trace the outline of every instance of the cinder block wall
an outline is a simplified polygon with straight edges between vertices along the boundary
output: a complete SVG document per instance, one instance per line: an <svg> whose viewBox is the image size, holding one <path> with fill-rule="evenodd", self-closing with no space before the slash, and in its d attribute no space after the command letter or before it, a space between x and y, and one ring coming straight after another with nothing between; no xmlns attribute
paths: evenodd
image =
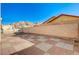
<svg viewBox="0 0 79 59"><path fill-rule="evenodd" d="M48 35L61 37L74 38L79 38L79 29L78 31L79 27L79 24L77 23L71 23L73 24L68 24L56 25L52 25L40 26L29 28L27 28L25 32L28 33L29 32L30 33L43 34Z"/></svg>

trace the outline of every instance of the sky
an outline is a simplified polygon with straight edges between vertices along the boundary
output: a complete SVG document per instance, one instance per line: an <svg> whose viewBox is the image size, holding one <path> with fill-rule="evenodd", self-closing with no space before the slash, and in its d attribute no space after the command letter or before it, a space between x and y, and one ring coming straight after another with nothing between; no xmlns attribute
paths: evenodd
<svg viewBox="0 0 79 59"><path fill-rule="evenodd" d="M1 16L1 3L0 5L0 18Z"/></svg>
<svg viewBox="0 0 79 59"><path fill-rule="evenodd" d="M35 23L41 23L47 20L51 17L53 16L57 16L61 14L66 14L79 16L79 3L69 3L71 4L67 3L2 3L1 6L1 16L3 20L2 19L2 24L14 24L12 23L23 21Z"/></svg>

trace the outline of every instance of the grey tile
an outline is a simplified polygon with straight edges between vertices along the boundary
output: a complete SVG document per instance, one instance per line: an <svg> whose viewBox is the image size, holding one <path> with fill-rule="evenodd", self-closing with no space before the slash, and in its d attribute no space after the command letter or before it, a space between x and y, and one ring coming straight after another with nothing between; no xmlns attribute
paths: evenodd
<svg viewBox="0 0 79 59"><path fill-rule="evenodd" d="M40 39L46 39L46 37L44 36L36 36Z"/></svg>
<svg viewBox="0 0 79 59"><path fill-rule="evenodd" d="M47 39L36 39L39 41L43 42L47 41Z"/></svg>
<svg viewBox="0 0 79 59"><path fill-rule="evenodd" d="M73 50L73 45L61 42L59 42L55 45L57 46L65 49L72 50Z"/></svg>
<svg viewBox="0 0 79 59"><path fill-rule="evenodd" d="M34 39L26 39L29 41L34 41Z"/></svg>
<svg viewBox="0 0 79 59"><path fill-rule="evenodd" d="M57 42L60 42L61 40L62 39L54 38L49 39Z"/></svg>
<svg viewBox="0 0 79 59"><path fill-rule="evenodd" d="M49 49L53 46L51 44L45 43L41 43L37 45L36 46L36 47L46 52L47 50L48 52L48 48Z"/></svg>

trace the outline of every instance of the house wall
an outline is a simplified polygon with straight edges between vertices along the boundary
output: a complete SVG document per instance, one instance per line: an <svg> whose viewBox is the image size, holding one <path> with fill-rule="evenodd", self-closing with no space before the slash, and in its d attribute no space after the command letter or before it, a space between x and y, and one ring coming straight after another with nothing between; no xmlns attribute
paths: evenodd
<svg viewBox="0 0 79 59"><path fill-rule="evenodd" d="M69 24L57 25L53 25L39 26L30 28L26 28L28 29L24 32L29 33L27 32L31 33L42 34L48 35L61 37L74 38L78 38L79 37L78 34L79 36L78 29L78 24L76 23L72 23L74 24Z"/></svg>
<svg viewBox="0 0 79 59"><path fill-rule="evenodd" d="M10 33L14 32L13 26L11 25L4 25L2 26L3 30L3 33Z"/></svg>
<svg viewBox="0 0 79 59"><path fill-rule="evenodd" d="M75 22L79 22L79 17L66 16L65 17L64 15L60 17L53 21L49 22L50 24L61 23L70 23Z"/></svg>

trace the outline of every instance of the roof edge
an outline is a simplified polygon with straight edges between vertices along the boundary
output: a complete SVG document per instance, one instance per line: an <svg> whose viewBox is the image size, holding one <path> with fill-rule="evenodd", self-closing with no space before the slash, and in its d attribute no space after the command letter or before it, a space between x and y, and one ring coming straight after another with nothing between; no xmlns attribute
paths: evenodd
<svg viewBox="0 0 79 59"><path fill-rule="evenodd" d="M79 18L79 16L70 15L66 14L60 14L60 15L56 17L50 21L48 23L55 20L56 19L62 16L68 16L75 17ZM49 19L48 19L49 21L52 17ZM45 23L44 21L43 24Z"/></svg>

